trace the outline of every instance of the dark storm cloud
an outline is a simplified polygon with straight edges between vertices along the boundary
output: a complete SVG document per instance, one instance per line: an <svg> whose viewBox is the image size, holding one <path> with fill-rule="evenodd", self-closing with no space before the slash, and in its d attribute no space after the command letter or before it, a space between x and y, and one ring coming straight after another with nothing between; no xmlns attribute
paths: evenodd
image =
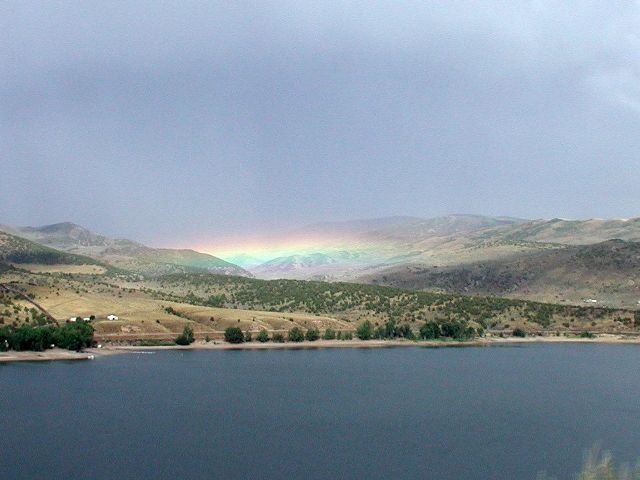
<svg viewBox="0 0 640 480"><path fill-rule="evenodd" d="M33 225L69 219L101 231L165 244L227 233L285 226L321 220L400 214L427 216L463 212L540 217L638 216L640 98L640 13L637 3L535 2L352 2L90 3L7 2L0 7L2 76L0 80L2 171L0 222Z"/></svg>

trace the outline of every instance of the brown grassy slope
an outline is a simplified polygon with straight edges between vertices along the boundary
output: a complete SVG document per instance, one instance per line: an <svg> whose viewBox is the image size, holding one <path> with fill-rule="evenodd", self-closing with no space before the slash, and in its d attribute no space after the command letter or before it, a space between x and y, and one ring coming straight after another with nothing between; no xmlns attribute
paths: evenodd
<svg viewBox="0 0 640 480"><path fill-rule="evenodd" d="M423 289L447 292L480 295L495 295L544 301L582 303L584 298L594 298L607 305L618 307L624 306L635 307L640 299L640 243L612 240L593 245L565 247L539 251L500 260L477 262L464 265L439 267L414 265L394 267L362 277L362 281L411 289Z"/></svg>

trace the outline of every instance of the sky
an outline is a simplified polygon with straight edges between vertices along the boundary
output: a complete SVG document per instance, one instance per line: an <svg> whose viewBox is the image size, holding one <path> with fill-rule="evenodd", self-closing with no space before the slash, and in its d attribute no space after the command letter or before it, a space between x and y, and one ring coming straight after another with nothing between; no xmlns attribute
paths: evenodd
<svg viewBox="0 0 640 480"><path fill-rule="evenodd" d="M41 225L69 220L110 236L130 238L159 246L188 246L219 238L268 233L316 222L401 215L431 217L454 212L538 218L624 218L640 216L640 6L639 2L537 1L526 2L376 1L92 2L5 1L0 6L0 224Z"/></svg>

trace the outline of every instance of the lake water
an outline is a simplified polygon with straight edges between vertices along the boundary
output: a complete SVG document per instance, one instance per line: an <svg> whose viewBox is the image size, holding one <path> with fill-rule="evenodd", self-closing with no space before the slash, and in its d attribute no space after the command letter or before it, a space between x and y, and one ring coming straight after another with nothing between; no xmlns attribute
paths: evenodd
<svg viewBox="0 0 640 480"><path fill-rule="evenodd" d="M59 362L0 365L0 479L215 478L225 479L284 478L360 479L365 478L476 479L534 479L541 470L562 479L579 470L583 452L597 443L612 451L618 461L634 462L640 454L640 346L576 344L511 347L342 349L250 351L174 351L106 357L86 362Z"/></svg>

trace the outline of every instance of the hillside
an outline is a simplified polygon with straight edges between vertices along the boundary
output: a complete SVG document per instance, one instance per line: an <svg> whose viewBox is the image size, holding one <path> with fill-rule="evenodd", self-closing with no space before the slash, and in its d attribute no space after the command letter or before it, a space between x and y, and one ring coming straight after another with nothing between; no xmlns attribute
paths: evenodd
<svg viewBox="0 0 640 480"><path fill-rule="evenodd" d="M310 269L320 269L324 267L335 265L338 261L331 256L323 253L313 253L306 255L294 255L283 257L278 257L262 264L250 270L254 276L267 279L272 278L291 278L299 274L305 277Z"/></svg>
<svg viewBox="0 0 640 480"><path fill-rule="evenodd" d="M567 244L573 245L598 243L606 240L617 239L640 241L640 217L626 220L610 219L568 220L555 218L551 220L535 220L508 228L489 229L482 232L481 238L508 241L520 241Z"/></svg>
<svg viewBox="0 0 640 480"><path fill-rule="evenodd" d="M634 317L634 311L596 307L562 305L492 297L484 297L414 291L382 286L366 285L340 282L332 283L292 280L263 280L202 274L168 275L144 284L147 291L153 291L160 299L177 301L187 299L192 303L205 305L213 301L220 307L279 312L285 314L291 312L330 316L355 326L369 319L375 326L390 321L408 325L415 329L425 322L462 322L489 328L508 328L519 326L530 331L549 329L559 330L608 329L615 331L630 325Z"/></svg>
<svg viewBox="0 0 640 480"><path fill-rule="evenodd" d="M170 273L193 271L206 271L223 274L244 275L250 276L249 272L233 264L211 255L185 249L179 250L159 248L152 248L130 240L122 239L114 239L98 234L78 225L68 222L38 227L12 227L0 226L4 231L12 231L19 235L39 244L69 253L83 255L120 268L149 275L160 275Z"/></svg>
<svg viewBox="0 0 640 480"><path fill-rule="evenodd" d="M410 289L421 289L445 292L479 295L495 295L555 302L582 303L585 298L597 299L602 304L613 306L636 306L640 298L640 243L620 240L611 240L592 245L566 246L497 260L442 267L413 265L391 267L371 275L362 276L360 280L369 283L387 285Z"/></svg>
<svg viewBox="0 0 640 480"><path fill-rule="evenodd" d="M265 329L271 332L286 332L296 326L306 329L313 327L351 332L368 320L376 328L398 328L405 332L416 332L427 323L433 323L462 332L480 334L487 329L500 331L521 328L529 332L563 332L574 334L587 330L614 333L636 331L636 321L640 326L640 315L632 310L606 308L595 306L571 306L492 297L477 297L405 290L397 288L369 285L290 280L269 281L204 273L173 274L144 280L129 276L105 276L50 273L45 275L18 270L0 271L0 282L26 294L40 304L60 321L75 316L95 316L94 324L98 338L112 341L142 339L171 340L187 325L191 326L199 337L221 338L223 330L231 325L253 332ZM10 293L2 293L0 297L0 324L38 321L39 313L20 298ZM118 314L119 320L107 320L107 314Z"/></svg>
<svg viewBox="0 0 640 480"><path fill-rule="evenodd" d="M329 222L310 225L285 235L279 239L272 239L270 247L274 251L287 250L286 246L293 240L305 245L296 255L271 259L257 266L252 266L251 271L259 278L283 278L341 280L351 280L366 270L412 261L441 246L442 256L457 256L457 249L468 247L464 235L478 230L500 226L518 225L525 220L506 217L491 217L475 215L449 215L427 219L412 217L391 217L340 222ZM245 258L241 251L229 258L240 259ZM451 241L454 237L463 243L458 245ZM323 256L324 261L315 261L313 257Z"/></svg>
<svg viewBox="0 0 640 480"><path fill-rule="evenodd" d="M69 265L92 265L104 267L105 265L89 257L63 252L47 247L38 244L23 238L0 231L0 262L7 264Z"/></svg>

